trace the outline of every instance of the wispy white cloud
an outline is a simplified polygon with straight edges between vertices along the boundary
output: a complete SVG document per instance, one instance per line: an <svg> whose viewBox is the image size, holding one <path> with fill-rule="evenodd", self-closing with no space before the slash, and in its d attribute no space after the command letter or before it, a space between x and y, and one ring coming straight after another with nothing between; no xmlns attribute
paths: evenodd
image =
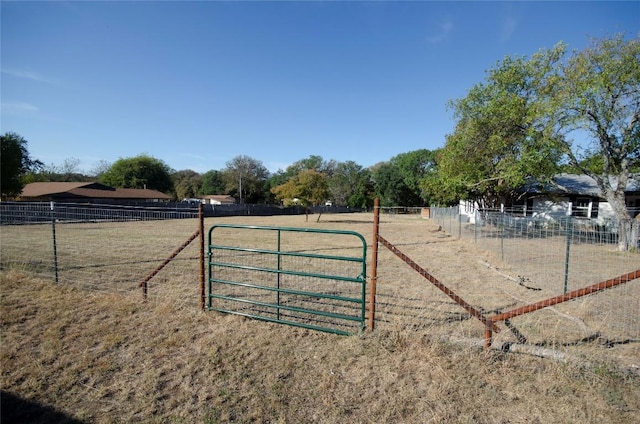
<svg viewBox="0 0 640 424"><path fill-rule="evenodd" d="M447 39L449 35L452 31L454 27L453 23L449 20L444 20L438 24L437 28L433 35L427 36L427 41L432 44L437 44Z"/></svg>
<svg viewBox="0 0 640 424"><path fill-rule="evenodd" d="M500 37L500 42L504 42L508 41L516 30L518 26L518 21L515 17L511 16L506 16L502 21Z"/></svg>
<svg viewBox="0 0 640 424"><path fill-rule="evenodd" d="M18 114L36 112L40 111L38 107L32 104L25 102L3 102L1 105L1 109L3 114Z"/></svg>
<svg viewBox="0 0 640 424"><path fill-rule="evenodd" d="M20 69L2 68L0 71L1 73L18 78L27 79L34 81L51 84L59 84L59 82L53 79L44 76L36 72L29 70Z"/></svg>

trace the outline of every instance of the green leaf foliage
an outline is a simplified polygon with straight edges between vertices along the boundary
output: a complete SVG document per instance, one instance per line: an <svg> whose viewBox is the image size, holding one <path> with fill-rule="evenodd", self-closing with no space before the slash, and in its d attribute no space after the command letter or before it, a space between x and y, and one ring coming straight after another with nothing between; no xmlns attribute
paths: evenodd
<svg viewBox="0 0 640 424"><path fill-rule="evenodd" d="M197 197L201 190L203 180L200 174L192 170L180 170L171 175L174 186L175 195L178 200L188 198L193 198Z"/></svg>
<svg viewBox="0 0 640 424"><path fill-rule="evenodd" d="M118 160L105 172L100 177L100 182L113 187L120 188L143 188L152 189L167 193L172 192L173 188L173 183L171 177L173 172L169 166L162 161L147 155L140 155L132 158L122 158Z"/></svg>
<svg viewBox="0 0 640 424"><path fill-rule="evenodd" d="M561 138L552 120L547 118L546 113L551 106L543 91L550 87L544 83L555 80L555 74L564 46L559 44L554 49L537 53L529 59L516 57L506 57L487 73L486 81L471 88L466 97L449 103L457 120L455 131L447 137L445 146L437 157L438 175L427 179L422 186L438 203L452 203L461 198L476 200L491 207L508 198L531 177L544 180L557 173L562 152L558 142Z"/></svg>
<svg viewBox="0 0 640 424"><path fill-rule="evenodd" d="M329 195L336 205L345 205L355 208L367 208L373 204L371 172L353 161L336 163L332 176L328 179Z"/></svg>
<svg viewBox="0 0 640 424"><path fill-rule="evenodd" d="M225 184L225 191L231 195L235 196L243 203L261 203L265 201L268 184L267 180L269 175L269 172L262 162L246 155L239 155L226 163L226 168L221 171L222 180Z"/></svg>
<svg viewBox="0 0 640 424"><path fill-rule="evenodd" d="M587 49L573 53L562 69L564 78L559 90L554 95L557 119L567 132L578 130L585 131L589 136L589 143L586 147L567 144L566 148L571 165L590 175L624 175L640 163L640 38L627 41L620 35L601 40L594 39ZM598 167L593 167L594 156L600 156Z"/></svg>
<svg viewBox="0 0 640 424"><path fill-rule="evenodd" d="M390 161L376 165L373 174L375 193L380 199L381 206L422 206L429 203L429 196L422 188L421 181L435 171L435 158L436 152L424 149L400 154L393 157Z"/></svg>
<svg viewBox="0 0 640 424"><path fill-rule="evenodd" d="M13 132L8 132L0 136L0 188L2 200L20 195L25 184L24 177L30 172L36 171L44 165L39 160L35 160L30 157L27 147L28 142L21 136Z"/></svg>
<svg viewBox="0 0 640 424"><path fill-rule="evenodd" d="M299 203L305 206L310 206L322 204L328 199L329 193L327 176L324 174L312 169L301 170L299 174L291 178L285 183L271 189L277 200L281 200L286 205L294 204L294 199L297 199Z"/></svg>
<svg viewBox="0 0 640 424"><path fill-rule="evenodd" d="M200 194L203 195L213 195L226 194L225 188L225 184L222 177L222 173L217 170L210 170L202 175L202 182Z"/></svg>

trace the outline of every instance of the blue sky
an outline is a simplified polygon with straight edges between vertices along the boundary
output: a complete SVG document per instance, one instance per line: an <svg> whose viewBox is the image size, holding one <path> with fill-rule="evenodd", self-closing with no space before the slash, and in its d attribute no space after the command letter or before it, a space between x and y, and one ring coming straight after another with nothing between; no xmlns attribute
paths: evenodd
<svg viewBox="0 0 640 424"><path fill-rule="evenodd" d="M192 169L198 172L224 169L226 162L239 155L254 157L274 172L313 154L339 161L352 160L366 167L404 152L442 147L455 126L447 101L463 97L471 86L484 80L485 71L507 55L527 56L562 41L578 51L587 46L589 37L604 37L620 32L636 38L640 30L640 2L358 2L287 2L1 2L1 132L15 131L26 139L31 157L58 166L69 158L79 159L81 170L88 172L101 160L109 162L145 153L162 160L175 170Z"/></svg>

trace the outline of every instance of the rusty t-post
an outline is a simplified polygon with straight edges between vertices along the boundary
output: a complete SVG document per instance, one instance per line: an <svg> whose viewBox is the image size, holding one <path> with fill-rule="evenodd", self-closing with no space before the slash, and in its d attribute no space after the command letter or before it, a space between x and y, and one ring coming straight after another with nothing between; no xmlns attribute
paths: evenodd
<svg viewBox="0 0 640 424"><path fill-rule="evenodd" d="M373 233L372 248L371 271L371 281L369 307L369 329L373 332L375 325L375 312L376 294L377 274L378 252L379 222L379 198L374 198L374 220Z"/></svg>
<svg viewBox="0 0 640 424"><path fill-rule="evenodd" d="M155 269L141 281L138 283L138 287L141 287L143 290L143 298L146 302L148 290L148 281L150 280L164 268L168 264L198 236L201 230L197 230L184 242L175 250Z"/></svg>

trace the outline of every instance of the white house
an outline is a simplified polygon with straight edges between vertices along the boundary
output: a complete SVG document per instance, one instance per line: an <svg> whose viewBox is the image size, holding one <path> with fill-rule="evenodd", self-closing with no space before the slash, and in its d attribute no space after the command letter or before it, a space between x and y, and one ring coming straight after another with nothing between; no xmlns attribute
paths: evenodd
<svg viewBox="0 0 640 424"><path fill-rule="evenodd" d="M236 199L229 195L207 195L202 198L203 204L220 205L227 205L236 203Z"/></svg>
<svg viewBox="0 0 640 424"><path fill-rule="evenodd" d="M514 216L518 216L541 220L554 220L570 216L589 219L602 224L616 216L609 204L604 198L594 179L586 175L560 174L554 178L554 185L543 187L538 184L532 184L523 188L523 194L520 200L508 206L502 205L500 209L510 212ZM630 178L625 191L627 206L631 212L632 218L640 214L640 175L636 175L634 178ZM469 222L481 224L478 204L471 201L460 201L460 214L468 217Z"/></svg>

